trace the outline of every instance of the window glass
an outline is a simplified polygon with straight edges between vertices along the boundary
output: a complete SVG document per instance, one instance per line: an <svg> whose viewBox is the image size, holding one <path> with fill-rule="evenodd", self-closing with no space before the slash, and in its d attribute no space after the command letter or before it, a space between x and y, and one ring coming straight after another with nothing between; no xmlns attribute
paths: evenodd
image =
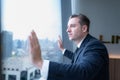
<svg viewBox="0 0 120 80"><path fill-rule="evenodd" d="M2 75L2 80L5 80L5 76L7 75L3 74Z"/></svg>
<svg viewBox="0 0 120 80"><path fill-rule="evenodd" d="M16 77L16 75L8 75L8 80L17 80Z"/></svg>
<svg viewBox="0 0 120 80"><path fill-rule="evenodd" d="M37 32L37 37L38 35L41 44L42 50L43 52L47 53L52 52L57 49L54 49L56 45L58 37L58 35L61 35L61 10L60 1L52 0L41 0L43 1L37 0L2 0L2 29L4 37L4 44L5 44L11 48L12 48L12 52L11 54L11 49L4 50L6 51L9 50L9 54L7 51L6 54L8 54L4 56L9 56L7 57L17 55L27 54L26 50L22 50L27 48L26 41L28 39L28 35L29 37L31 31L34 30ZM48 50L52 49L51 50L53 49L53 51L46 51ZM11 45L7 45L6 43L10 44ZM18 49L20 50L17 50Z"/></svg>
<svg viewBox="0 0 120 80"><path fill-rule="evenodd" d="M61 35L62 31L61 26L61 4L60 0L2 0L2 41L2 60L4 65L2 66L7 67L8 65L11 69L13 68L18 70L18 71L14 70L13 74L16 71L18 74L23 68L24 72L25 70L29 72L30 71L34 71L38 69L33 68L35 69L28 70L34 65L31 65L30 58L30 54L28 42L28 36L29 36L31 31L33 30L36 32L39 39L42 51L42 55L44 59L48 59L49 60L58 62L62 62L62 54L58 47L57 43L58 35ZM6 72L7 74L7 71Z"/></svg>

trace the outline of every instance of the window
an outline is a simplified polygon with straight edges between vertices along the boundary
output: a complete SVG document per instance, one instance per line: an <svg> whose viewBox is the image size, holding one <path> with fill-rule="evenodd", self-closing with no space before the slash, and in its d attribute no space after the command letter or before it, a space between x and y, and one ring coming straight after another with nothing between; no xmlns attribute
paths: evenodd
<svg viewBox="0 0 120 80"><path fill-rule="evenodd" d="M6 68L3 68L3 70L6 70Z"/></svg>
<svg viewBox="0 0 120 80"><path fill-rule="evenodd" d="M34 79L33 72L31 72L30 75L30 80L33 80Z"/></svg>
<svg viewBox="0 0 120 80"><path fill-rule="evenodd" d="M16 71L19 71L19 69L16 69Z"/></svg>
<svg viewBox="0 0 120 80"><path fill-rule="evenodd" d="M17 80L16 77L16 75L8 75L8 80Z"/></svg>
<svg viewBox="0 0 120 80"><path fill-rule="evenodd" d="M3 35L7 36L3 39L7 38L7 39L3 41L5 41L4 46L10 46L7 48L3 48L6 50L2 50L5 52L3 56L6 57L10 57L14 55L15 56L20 56L28 53L27 50L27 39L29 35L31 30L33 29L37 32L37 36L39 37L43 53L44 53L44 58L48 59L52 59L48 57L55 57L55 59L53 58L51 58L60 62L59 57L57 57L54 53L58 52L57 56L59 54L59 50L57 48L56 50L58 35L61 35L61 10L60 1L52 0L41 0L43 1L37 0L2 0L3 7L2 8L2 25ZM49 55L45 55L48 54L49 52ZM8 42L7 44L5 43ZM57 51L54 51L55 50Z"/></svg>
<svg viewBox="0 0 120 80"><path fill-rule="evenodd" d="M14 68L12 68L12 71L14 71Z"/></svg>
<svg viewBox="0 0 120 80"><path fill-rule="evenodd" d="M4 74L2 74L2 80L6 80L6 77L5 79L6 75Z"/></svg>
<svg viewBox="0 0 120 80"><path fill-rule="evenodd" d="M8 58L12 58L12 60L16 60L18 64L19 62L21 64L23 55L24 56L29 56L28 45L28 37L31 31L32 30L34 29L37 34L38 37L41 45L43 56L44 59L47 59L58 62L62 62L62 56L61 52L58 48L57 43L58 35L60 35L62 34L61 23L61 4L60 0L2 0L2 38L3 36L2 41L3 41L2 46L3 56L2 54L3 62L5 59L5 62ZM16 67L14 67L15 65L18 67L17 72L20 71L18 65L14 64L9 65L11 66L15 69ZM15 79L15 76L10 75L9 77ZM19 56L21 59L21 60L17 60ZM31 66L26 66L27 64L25 66L27 68L28 68ZM22 66L24 67L24 65Z"/></svg>
<svg viewBox="0 0 120 80"><path fill-rule="evenodd" d="M27 75L28 75L27 71L22 71L20 75L20 80L27 80Z"/></svg>

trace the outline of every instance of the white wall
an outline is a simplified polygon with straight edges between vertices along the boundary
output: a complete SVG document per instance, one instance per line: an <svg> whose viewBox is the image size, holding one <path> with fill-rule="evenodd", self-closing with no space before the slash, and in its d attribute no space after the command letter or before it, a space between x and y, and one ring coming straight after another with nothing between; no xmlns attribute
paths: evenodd
<svg viewBox="0 0 120 80"><path fill-rule="evenodd" d="M72 2L72 13L83 13L89 17L91 21L90 29L90 33L97 38L99 38L99 35L103 35L105 41L111 41L111 36L114 35L119 35L120 37L120 23L119 25L120 21L120 0L71 0ZM120 38L119 40L119 44L104 44L107 46L109 53L120 54Z"/></svg>

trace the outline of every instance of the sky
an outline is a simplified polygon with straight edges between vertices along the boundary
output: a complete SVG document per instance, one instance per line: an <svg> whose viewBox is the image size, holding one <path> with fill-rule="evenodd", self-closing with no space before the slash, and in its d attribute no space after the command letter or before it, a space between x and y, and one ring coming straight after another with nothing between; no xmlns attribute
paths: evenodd
<svg viewBox="0 0 120 80"><path fill-rule="evenodd" d="M56 0L2 0L2 29L5 30L12 31L13 33L13 38L16 39L27 39L30 34L31 31L34 30L39 38L47 38L51 40L56 39L58 39L58 35L61 35L61 16L60 1Z"/></svg>

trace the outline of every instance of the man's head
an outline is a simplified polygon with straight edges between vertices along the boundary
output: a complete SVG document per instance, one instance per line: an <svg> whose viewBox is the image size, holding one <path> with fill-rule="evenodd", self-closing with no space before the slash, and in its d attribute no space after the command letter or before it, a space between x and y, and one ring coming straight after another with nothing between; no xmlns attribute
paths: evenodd
<svg viewBox="0 0 120 80"><path fill-rule="evenodd" d="M71 15L68 22L67 30L70 41L71 40L76 41L74 42L79 43L82 38L87 35L89 31L90 21L87 16L86 16L82 14L78 14L80 15L73 14L75 15Z"/></svg>

